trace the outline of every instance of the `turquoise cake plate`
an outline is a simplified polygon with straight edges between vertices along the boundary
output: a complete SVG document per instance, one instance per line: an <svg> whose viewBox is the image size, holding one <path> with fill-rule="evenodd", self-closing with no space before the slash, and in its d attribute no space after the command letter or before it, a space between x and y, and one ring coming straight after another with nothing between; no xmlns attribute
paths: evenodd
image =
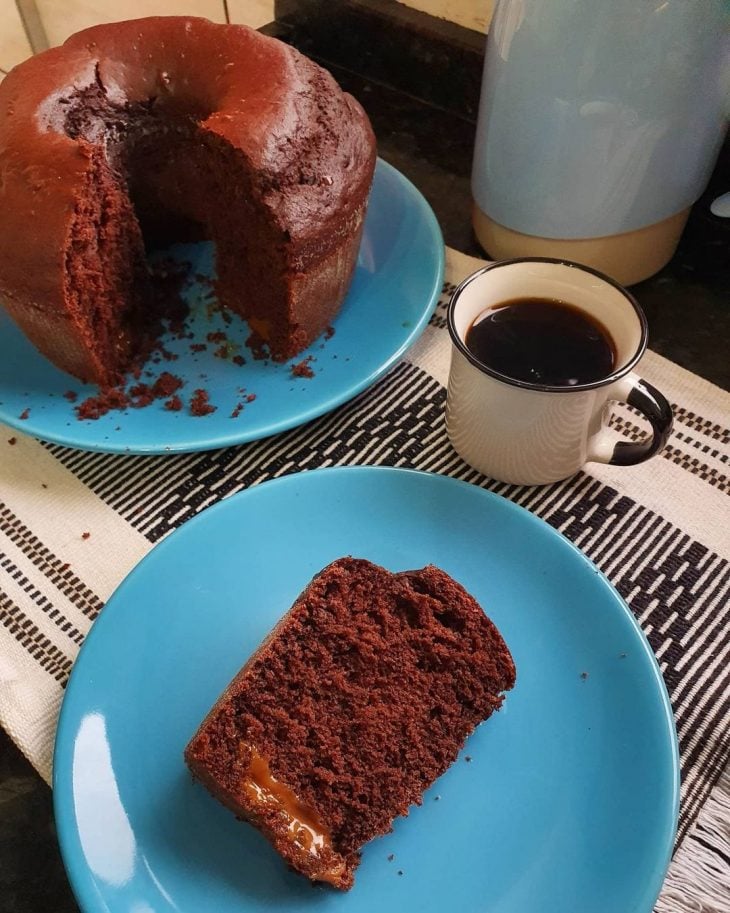
<svg viewBox="0 0 730 913"><path fill-rule="evenodd" d="M208 509L157 545L119 587L93 626L74 667L62 707L55 750L54 797L59 840L72 887L84 913L439 913L458 910L467 913L652 913L672 852L678 814L679 766L672 710L655 657L628 607L599 571L559 533L515 504L462 481L405 470L361 467L312 471L264 483ZM192 780L183 762L183 748L219 694L317 571L343 554L364 557L395 571L436 563L474 594L504 635L517 664L517 683L500 710L471 736L458 760L425 794L423 804L396 821L392 833L367 845L351 892L315 887L290 871L259 832L239 821Z"/></svg>

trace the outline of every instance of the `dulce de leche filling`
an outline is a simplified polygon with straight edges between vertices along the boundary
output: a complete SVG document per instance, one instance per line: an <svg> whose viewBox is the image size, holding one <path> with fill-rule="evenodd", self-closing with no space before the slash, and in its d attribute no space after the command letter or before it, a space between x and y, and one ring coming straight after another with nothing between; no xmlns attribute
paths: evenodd
<svg viewBox="0 0 730 913"><path fill-rule="evenodd" d="M331 850L331 835L312 808L300 800L290 788L275 778L271 772L267 761L253 746L249 746L251 753L247 777L243 785L249 799L260 806L278 812L287 824L287 834L292 844L304 853L319 857L322 850ZM317 872L317 879L337 884L344 868L342 864Z"/></svg>

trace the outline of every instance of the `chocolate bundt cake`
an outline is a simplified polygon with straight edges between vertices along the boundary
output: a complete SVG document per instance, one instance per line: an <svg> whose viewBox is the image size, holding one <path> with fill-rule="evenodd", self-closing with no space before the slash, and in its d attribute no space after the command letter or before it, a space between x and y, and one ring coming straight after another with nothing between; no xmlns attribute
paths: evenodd
<svg viewBox="0 0 730 913"><path fill-rule="evenodd" d="M327 327L344 299L354 267L375 161L375 142L368 119L356 101L342 91L328 73L287 45L240 25L218 25L198 18L160 17L96 26L15 67L0 86L0 302L40 351L61 368L82 379L106 385L116 382L137 351L150 323L152 300L144 249L194 237L213 239L215 245L220 303L248 320L254 343L282 361L301 351Z"/></svg>
<svg viewBox="0 0 730 913"><path fill-rule="evenodd" d="M318 574L219 699L184 752L192 774L237 815L260 829L291 867L310 878L343 889L351 887L363 844L390 831L393 820L421 801L422 793L451 765L473 729L502 705L503 693L515 684L515 667L509 651L497 629L474 600L460 585L436 566L395 574L365 560L342 558Z"/></svg>

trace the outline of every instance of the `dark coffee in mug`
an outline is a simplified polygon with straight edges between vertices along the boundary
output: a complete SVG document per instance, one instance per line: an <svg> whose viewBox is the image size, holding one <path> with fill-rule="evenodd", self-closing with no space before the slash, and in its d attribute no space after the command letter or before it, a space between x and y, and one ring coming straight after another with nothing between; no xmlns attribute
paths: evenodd
<svg viewBox="0 0 730 913"><path fill-rule="evenodd" d="M579 308L559 300L546 298L516 298L490 307L477 316L466 333L465 344L473 356L486 367L513 379L538 385L571 387L600 380L610 375L616 367L616 349L609 333L601 324Z"/></svg>

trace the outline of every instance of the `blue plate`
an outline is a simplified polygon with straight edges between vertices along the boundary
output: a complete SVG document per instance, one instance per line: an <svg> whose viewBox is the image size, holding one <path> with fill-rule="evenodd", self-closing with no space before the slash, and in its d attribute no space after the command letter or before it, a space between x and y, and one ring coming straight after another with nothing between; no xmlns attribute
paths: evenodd
<svg viewBox="0 0 730 913"><path fill-rule="evenodd" d="M151 453L199 451L256 440L295 426L327 412L368 387L391 368L421 333L436 305L443 281L444 255L443 240L434 214L418 190L393 167L378 161L356 271L346 300L334 324L335 334L330 340L321 338L289 364L255 361L244 343L250 330L238 317L228 327L219 313L211 315L204 288L193 282L186 292L192 312L188 322L196 339L177 340L169 333L162 341L178 360L148 365L154 376L167 369L186 381L180 393L186 404L195 389L206 388L217 411L204 417L193 417L187 409L171 413L158 401L146 408L112 412L96 421L77 421L73 404L62 395L69 390L77 392L80 400L97 392L54 367L29 342L0 307L0 421L44 440L92 451ZM212 275L213 258L211 245L177 245L169 252L175 257L192 263L192 274ZM224 330L235 351L247 360L244 366L214 356L216 345L209 344L206 352L192 352L191 342L204 342L208 333ZM293 378L290 367L311 354L312 378ZM240 402L245 404L237 418L230 417ZM255 401L246 402L248 394L256 395Z"/></svg>
<svg viewBox="0 0 730 913"><path fill-rule="evenodd" d="M512 503L476 487L444 477L396 469L350 468L313 471L269 482L220 503L175 532L149 554L121 585L95 624L74 667L62 709L55 752L54 795L59 838L73 888L84 912L220 913L331 911L338 913L476 913L651 913L669 861L678 813L678 753L670 703L652 651L624 602L586 558L549 526ZM435 562L468 587L497 624L514 654L518 683L501 710L470 738L462 756L390 835L368 844L351 893L313 888L288 869L262 837L218 804L185 771L182 748L227 683L319 568L345 554L365 557L396 571Z"/></svg>

